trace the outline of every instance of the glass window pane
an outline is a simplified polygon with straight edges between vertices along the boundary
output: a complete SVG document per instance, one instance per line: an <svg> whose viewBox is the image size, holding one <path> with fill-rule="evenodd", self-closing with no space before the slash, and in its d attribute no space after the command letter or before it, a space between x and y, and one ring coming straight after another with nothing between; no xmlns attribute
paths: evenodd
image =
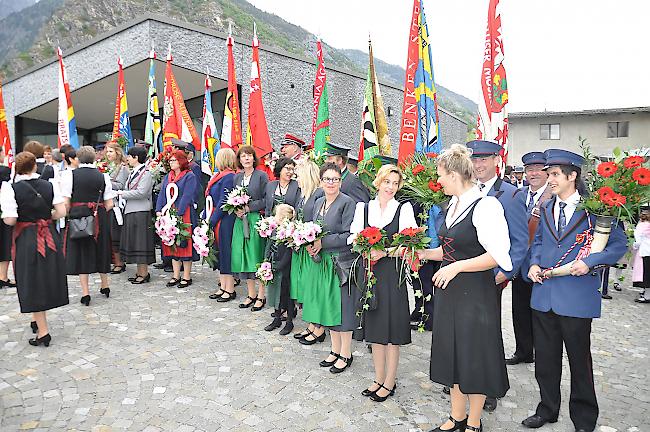
<svg viewBox="0 0 650 432"><path fill-rule="evenodd" d="M547 140L549 139L550 131L549 125L543 124L541 124L540 127L540 139L543 140Z"/></svg>
<svg viewBox="0 0 650 432"><path fill-rule="evenodd" d="M627 121L623 121L625 122L619 122L618 125L618 137L628 137L629 122Z"/></svg>
<svg viewBox="0 0 650 432"><path fill-rule="evenodd" d="M617 136L617 123L615 122L608 122L607 125L607 138L616 138Z"/></svg>
<svg viewBox="0 0 650 432"><path fill-rule="evenodd" d="M560 125L558 124L554 124L550 125L550 139L557 140L561 139L560 138Z"/></svg>

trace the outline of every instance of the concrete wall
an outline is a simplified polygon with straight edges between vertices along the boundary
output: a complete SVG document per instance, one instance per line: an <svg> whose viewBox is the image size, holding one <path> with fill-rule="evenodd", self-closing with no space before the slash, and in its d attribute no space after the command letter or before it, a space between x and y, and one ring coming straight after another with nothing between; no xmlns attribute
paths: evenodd
<svg viewBox="0 0 650 432"><path fill-rule="evenodd" d="M66 52L65 60L71 91L88 85L117 71L115 56L119 51L126 67L147 59L152 40L160 54L168 44L172 43L174 64L204 74L208 64L211 76L227 81L227 44L223 35L196 26L172 22L164 19L154 18L127 25L78 48ZM308 139L311 133L312 89L316 68L314 62L293 57L265 45L261 34L260 60L264 107L272 141L277 147L286 131ZM358 146L360 131L360 116L365 77L328 68L327 74L331 122L332 141L345 144L354 148ZM57 62L33 70L4 85L4 93L9 129L15 144L14 117L57 98ZM241 41L235 41L234 53L238 83L242 86L242 127L245 131L247 115L252 48ZM393 114L388 120L393 152L397 154L403 91L392 86L382 85L381 90L386 109L391 108ZM466 124L450 115L441 111L441 134L444 145L465 141ZM221 106L215 106L215 110L222 111ZM162 105L162 92L158 93Z"/></svg>
<svg viewBox="0 0 650 432"><path fill-rule="evenodd" d="M594 155L609 155L616 146L624 150L643 147L650 147L650 112L636 112L638 113L585 114L575 115L527 117L510 117L510 165L521 165L521 156L530 151L542 151L548 148L561 148L580 153L579 144L579 137L586 138ZM614 121L629 121L629 136L625 138L607 138L607 123ZM560 123L560 140L540 140L540 124L555 124Z"/></svg>

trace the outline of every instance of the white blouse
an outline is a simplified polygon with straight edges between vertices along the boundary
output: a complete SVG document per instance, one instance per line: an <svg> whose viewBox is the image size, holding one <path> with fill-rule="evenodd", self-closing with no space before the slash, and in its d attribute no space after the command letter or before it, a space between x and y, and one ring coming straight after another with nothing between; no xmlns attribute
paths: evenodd
<svg viewBox="0 0 650 432"><path fill-rule="evenodd" d="M73 182L73 170L66 170L61 173L60 185L61 191L62 196L66 198L71 198L72 194ZM113 191L112 184L108 175L109 174L104 173L105 188L104 190L103 201L107 201L112 199L116 197L117 193ZM78 168L89 167L96 168L94 164L80 164Z"/></svg>
<svg viewBox="0 0 650 432"><path fill-rule="evenodd" d="M9 182L4 182L0 190L0 208L2 212L2 218L11 217L18 218L17 208L17 204L13 187ZM58 186L53 182L53 197L52 204L54 205L59 204L64 202L64 198L62 197ZM23 180L28 180L41 178L37 172L32 174L15 175L14 183L17 183Z"/></svg>
<svg viewBox="0 0 650 432"><path fill-rule="evenodd" d="M379 199L376 198L368 202L368 221L369 225L382 229L386 226L391 223L399 206L399 202L392 198L387 204L386 209L382 212L380 206ZM364 229L364 213L365 203L361 202L356 204L355 213L350 229L351 234L347 241L350 245L356 237L356 235ZM414 212L410 203L406 202L402 206L399 216L399 231L408 228L415 228L418 226L414 216Z"/></svg>
<svg viewBox="0 0 650 432"><path fill-rule="evenodd" d="M479 242L503 270L508 271L512 270L512 262L509 255L510 245L509 232L502 205L497 198L491 196L485 197L478 187L474 186L459 197L451 197L445 221L448 228L463 220L469 212L467 210L477 199L481 198L473 211L472 223L476 229ZM457 205L459 209L453 209Z"/></svg>

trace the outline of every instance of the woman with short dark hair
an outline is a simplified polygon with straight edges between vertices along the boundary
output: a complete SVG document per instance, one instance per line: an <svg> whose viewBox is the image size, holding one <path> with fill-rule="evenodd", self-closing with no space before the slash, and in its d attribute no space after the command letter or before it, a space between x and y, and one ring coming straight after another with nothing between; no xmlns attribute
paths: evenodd
<svg viewBox="0 0 650 432"><path fill-rule="evenodd" d="M171 170L163 180L161 190L157 200L156 209L157 216L162 215L162 210L169 204L175 209L184 223L190 224L189 230L190 234L198 223L198 217L195 206L197 191L200 187L199 180L189 168L189 162L185 152L181 150L175 150L169 160ZM172 258L173 276L166 285L169 287L187 288L192 284L191 273L192 262L200 259L194 249L191 236L184 245L172 247L162 244L162 255ZM167 202L167 187L174 183L178 190L178 195L173 204ZM183 272L181 277L181 268Z"/></svg>
<svg viewBox="0 0 650 432"><path fill-rule="evenodd" d="M22 313L32 313L33 319L31 326L33 332L38 334L28 342L34 346L43 345L47 348L51 341L46 315L46 311L69 303L66 274L60 270L65 266L61 237L52 221L65 216L66 211L63 197L55 189L52 183L38 177L36 159L30 152L20 152L15 159L16 174L13 185L7 182L3 183L0 193L0 204L4 223L15 226L15 252L14 267L17 284L17 293Z"/></svg>
<svg viewBox="0 0 650 432"><path fill-rule="evenodd" d="M135 276L128 278L134 284L142 284L150 281L150 275L148 271L148 265L155 262L155 249L154 234L151 220L152 198L153 178L144 163L147 158L147 151L142 147L133 147L128 150L127 162L132 170L127 179L123 190L117 190L118 196L125 200L124 217L120 241L120 253L122 260L126 263L137 263L137 270Z"/></svg>
<svg viewBox="0 0 650 432"><path fill-rule="evenodd" d="M246 308L251 307L251 311L257 311L262 309L266 303L265 290L264 285L260 286L259 291L256 290L256 278L255 274L257 267L264 259L265 241L259 235L255 227L256 222L261 218L260 213L265 207L265 189L268 182L268 176L262 171L255 169L258 163L258 158L252 146L247 145L240 147L236 155L236 165L241 171L234 176L234 187L241 186L246 187L250 200L245 209L236 212L237 218L234 223L232 239L231 270L233 274L238 273L241 280L246 280L248 292L244 302L240 304L240 308ZM245 238L243 223L249 224L249 238Z"/></svg>
<svg viewBox="0 0 650 432"><path fill-rule="evenodd" d="M113 199L115 195L108 175L100 173L95 166L95 151L93 147L83 146L75 153L80 165L75 169L64 173L61 179L61 192L66 201L69 219L78 219L94 215L94 226L92 236L86 236L82 238L72 238L69 220L65 230L66 235L65 244L67 275L79 275L83 295L80 301L84 305L89 306L91 298L89 294L89 274L99 273L101 280L100 293L108 298L110 294L108 275L111 265L112 257L110 233L110 220L108 212L113 208ZM66 158L72 153L67 151Z"/></svg>

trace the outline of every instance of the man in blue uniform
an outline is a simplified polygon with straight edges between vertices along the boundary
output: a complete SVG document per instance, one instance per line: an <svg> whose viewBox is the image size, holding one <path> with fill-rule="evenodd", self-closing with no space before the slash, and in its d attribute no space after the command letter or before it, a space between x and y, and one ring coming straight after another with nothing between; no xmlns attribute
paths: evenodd
<svg viewBox="0 0 650 432"><path fill-rule="evenodd" d="M504 213L508 224L510 244L511 243L509 254L513 265L512 271L506 271L500 268L495 268L495 281L501 291L517 274L528 249L528 240L526 209L523 201L516 197L517 188L511 184L506 182L501 178L497 176L497 167L500 161L499 153L501 149L500 145L493 142L481 140L474 140L466 144L472 151L472 159L475 177L478 181L478 187L484 196L493 196L497 198L504 208ZM487 411L495 411L497 404L497 400L488 394L483 408Z"/></svg>
<svg viewBox="0 0 650 432"><path fill-rule="evenodd" d="M562 372L563 344L567 351L571 378L569 410L576 432L589 432L594 431L599 411L595 393L590 346L591 320L600 316L601 308L601 297L599 291L599 272L594 268L615 264L626 252L626 238L622 228L614 223L605 250L585 256L581 249L587 245L596 225L596 218L578 207L581 199L580 192L586 192L580 176L584 158L567 150L551 149L545 152L548 184L554 197L543 206L540 221L531 250L529 277L534 283L531 301L535 352L535 374L540 390L541 401L538 405L535 414L522 421L523 425L530 428L538 428L549 422L556 422L559 414L560 404L560 384ZM569 275L546 278L544 270L558 267L572 262Z"/></svg>
<svg viewBox="0 0 650 432"><path fill-rule="evenodd" d="M339 144L329 143L325 152L327 162L331 162L335 164L340 168L342 175L341 192L347 195L358 203L359 202L369 203L370 197L370 193L359 178L348 170L347 165L348 158L347 156L350 149Z"/></svg>
<svg viewBox="0 0 650 432"><path fill-rule="evenodd" d="M530 303L533 283L527 279L527 273L529 268L530 250L529 249L517 275L512 282L512 313L514 332L516 343L516 349L513 355L506 359L506 364L511 365L522 363L530 363L534 362L533 349L532 314ZM546 162L543 152L529 152L522 157L524 168L529 185L522 188L517 194L518 199L524 201L528 219L528 242L530 247L533 240L536 229L539 223L540 209L544 202L548 201L552 195L550 190L547 186L548 175L544 169Z"/></svg>

